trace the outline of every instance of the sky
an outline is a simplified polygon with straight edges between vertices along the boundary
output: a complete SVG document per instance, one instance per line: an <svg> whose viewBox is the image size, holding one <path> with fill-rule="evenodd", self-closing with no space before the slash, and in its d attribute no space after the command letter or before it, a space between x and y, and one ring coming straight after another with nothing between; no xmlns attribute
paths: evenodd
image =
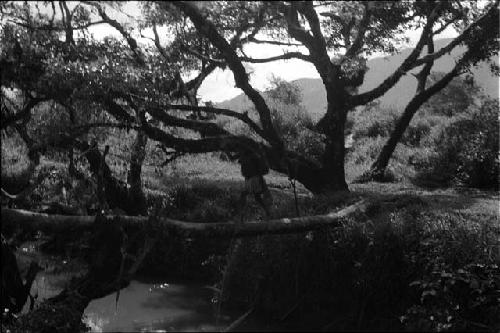
<svg viewBox="0 0 500 333"><path fill-rule="evenodd" d="M250 77L251 84L258 90L265 90L269 85L269 80L273 75L289 81L301 78L319 78L319 75L312 64L301 60L293 59L291 60L285 60L262 64L246 64L247 72L251 72ZM234 97L243 92L240 89L235 87L232 72L228 70L223 71L218 68L206 79L200 88L198 94L202 101L220 102ZM284 50L278 46L250 44L243 49L247 55L256 58L263 58L282 54ZM90 27L89 31L94 34L96 38L102 38L108 35L112 35L121 38L120 34L113 28L107 25L103 24ZM137 17L140 15L140 10L135 1L131 1L126 3L121 10L129 15ZM406 47L413 47L418 40L421 30L406 31L405 36L409 38L410 42ZM440 34L437 38L449 38L454 37L458 34L452 28L448 28ZM116 18L120 21L127 21L127 16L120 13L114 13ZM153 37L152 31L145 30L141 33L148 37ZM150 43L147 39L136 36L139 42ZM159 29L160 37L163 31ZM372 57L382 56L375 54Z"/></svg>

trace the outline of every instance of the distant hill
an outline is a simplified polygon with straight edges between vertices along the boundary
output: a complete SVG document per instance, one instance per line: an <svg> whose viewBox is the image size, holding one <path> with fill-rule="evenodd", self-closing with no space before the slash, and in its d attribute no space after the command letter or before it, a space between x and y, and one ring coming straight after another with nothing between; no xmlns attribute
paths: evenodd
<svg viewBox="0 0 500 333"><path fill-rule="evenodd" d="M376 58L372 59L367 62L368 70L363 84L358 91L364 92L374 88L379 84L391 73L397 68L411 51L411 49L405 49L398 54L386 57ZM300 87L303 95L303 106L309 111L313 118L317 119L326 111L326 93L323 85L320 79L308 78L304 78L292 81ZM381 104L398 108L403 108L414 94L416 87L416 79L411 75L405 75L396 85L380 98ZM482 88L484 93L492 97L498 97L499 91L499 79L490 72L487 64L482 63L471 70L476 83ZM460 47L436 61L432 71L437 72L447 72L454 66L456 58L464 52L465 48ZM216 104L219 107L227 108L239 111L247 110L252 104L243 93L233 98ZM436 40L436 51L445 45L451 40L447 39ZM495 58L497 65L498 63L498 57Z"/></svg>

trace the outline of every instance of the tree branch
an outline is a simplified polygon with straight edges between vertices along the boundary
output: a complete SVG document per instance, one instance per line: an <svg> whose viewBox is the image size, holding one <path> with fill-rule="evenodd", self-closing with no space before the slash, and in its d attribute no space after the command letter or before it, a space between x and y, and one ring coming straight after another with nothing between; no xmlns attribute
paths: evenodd
<svg viewBox="0 0 500 333"><path fill-rule="evenodd" d="M442 1L435 6L433 10L429 15L425 26L418 42L414 49L397 69L377 87L367 92L361 94L350 96L348 102L349 106L354 107L354 106L363 105L381 96L394 86L407 71L415 67L414 65L423 47L427 43L427 38L431 35L433 26L438 17L438 13L443 5Z"/></svg>
<svg viewBox="0 0 500 333"><path fill-rule="evenodd" d="M434 60L439 58L445 54L450 52L457 46L473 35L475 28L481 27L484 29L488 29L491 25L492 21L498 23L498 8L497 8L499 1L496 1L494 5L483 15L477 20L470 25L457 37L447 45L436 52L432 54L429 54L421 58L416 60L410 69L417 67L423 64Z"/></svg>
<svg viewBox="0 0 500 333"><path fill-rule="evenodd" d="M42 31L65 31L66 27L60 27L54 26L50 24L38 26L34 26L30 24L25 23L11 20L8 20L8 21L27 29L33 31L37 30ZM71 26L72 31L73 30L82 30L95 25L107 23L106 21L102 20L99 21L91 22L82 25L76 26Z"/></svg>
<svg viewBox="0 0 500 333"><path fill-rule="evenodd" d="M154 33L155 38L154 39L154 43L156 47L165 60L169 60L169 55L163 47L161 46L159 36L157 30L156 24L153 24L153 28L152 29Z"/></svg>
<svg viewBox="0 0 500 333"><path fill-rule="evenodd" d="M177 232L187 237L194 236L226 238L239 237L250 237L262 235L298 233L328 227L338 227L342 225L342 221L351 216L366 212L370 206L369 202L361 201L337 212L324 215L309 216L305 217L276 219L264 222L260 221L253 221L236 224L232 223L197 223L180 221L166 218L158 219L158 227ZM32 229L55 231L63 231L69 228L87 228L93 225L96 218L92 216L74 216L52 215L32 212L24 210L1 208L1 214L2 220L15 225ZM106 216L107 221L113 218L113 222L122 225L139 227L148 223L148 217L118 216Z"/></svg>
<svg viewBox="0 0 500 333"><path fill-rule="evenodd" d="M302 44L298 43L284 42L269 40L261 40L254 37L249 37L248 40L248 42L259 44L266 44L282 46L302 46Z"/></svg>
<svg viewBox="0 0 500 333"><path fill-rule="evenodd" d="M220 51L234 75L236 86L243 90L244 92L254 104L259 115L265 135L265 139L272 144L283 148L283 143L281 139L278 135L272 123L271 118L270 111L263 97L250 85L248 76L244 67L238 57L235 51L221 35L217 31L216 27L204 17L200 13L192 3L175 1L170 4L175 6L190 18L198 31L203 35L210 40L213 45Z"/></svg>
<svg viewBox="0 0 500 333"><path fill-rule="evenodd" d="M1 124L0 123L0 128L3 129L18 121L22 119L29 118L31 110L37 105L41 102L43 102L49 100L48 98L31 98L28 102L23 108L23 109L17 112L7 116L2 115ZM7 108L6 104L5 107Z"/></svg>
<svg viewBox="0 0 500 333"><path fill-rule="evenodd" d="M287 12L285 16L286 18L288 32L290 36L303 43L309 51L309 57L316 68L328 90L331 85L329 83L329 75L334 68L333 67L327 52L326 42L321 32L319 20L312 3L307 3L291 2L291 4L286 8ZM313 36L303 28L300 23L298 17L299 12L303 14L307 19L313 33ZM336 77L338 75L332 75Z"/></svg>
<svg viewBox="0 0 500 333"><path fill-rule="evenodd" d="M417 93L423 92L425 90L427 79L430 74L432 68L434 64L434 61L431 61L425 64L425 65L416 77L418 81L417 89ZM430 54L434 52L434 43L432 38L431 35L428 39L427 44L427 53Z"/></svg>
<svg viewBox="0 0 500 333"><path fill-rule="evenodd" d="M214 62L211 62L201 70L197 77L187 82L185 85L188 90L188 91L192 91L196 92L199 88L203 82L216 68L221 67L220 65ZM224 65L225 67L225 62Z"/></svg>
<svg viewBox="0 0 500 333"><path fill-rule="evenodd" d="M350 58L358 54L363 45L364 41L365 33L366 32L371 18L370 3L368 2L364 2L365 11L363 17L360 22L358 26L358 32L356 38L345 54L345 58Z"/></svg>
<svg viewBox="0 0 500 333"><path fill-rule="evenodd" d="M110 18L106 13L103 7L99 3L91 1L83 1L81 2L91 6L97 9L103 21L115 28L126 40L128 44L135 56L136 60L140 65L144 65L144 60L140 51L138 47L137 41L130 35L118 21Z"/></svg>
<svg viewBox="0 0 500 333"><path fill-rule="evenodd" d="M255 63L265 63L280 60L295 59L299 59L310 62L311 60L309 56L304 54L300 52L289 52L278 56L271 57L258 59L247 57L240 57L240 60L244 62Z"/></svg>
<svg viewBox="0 0 500 333"><path fill-rule="evenodd" d="M204 106L179 105L177 104L165 104L167 105L162 105L162 107L184 111L198 111L216 114L232 117L240 120L246 124L259 135L262 137L266 135L261 128L254 122L248 117L248 114L244 113L243 114L227 109Z"/></svg>
<svg viewBox="0 0 500 333"><path fill-rule="evenodd" d="M225 62L221 60L217 59L214 59L207 56L203 55L196 51L192 49L185 46L186 45L182 45L180 46L182 50L187 52L201 60L204 60L208 62L217 64L219 66L224 66L225 64Z"/></svg>
<svg viewBox="0 0 500 333"><path fill-rule="evenodd" d="M229 133L225 130L220 127L216 124L211 122L206 122L188 119L184 119L172 116L166 113L163 109L155 107L150 107L145 111L168 126L180 127L190 129L199 132L203 136L207 136L228 135Z"/></svg>

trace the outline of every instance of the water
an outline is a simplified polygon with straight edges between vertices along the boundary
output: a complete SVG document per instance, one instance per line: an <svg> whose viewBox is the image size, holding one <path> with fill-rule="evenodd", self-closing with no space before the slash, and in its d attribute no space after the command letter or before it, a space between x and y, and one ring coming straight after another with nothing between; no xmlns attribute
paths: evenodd
<svg viewBox="0 0 500 333"><path fill-rule="evenodd" d="M216 318L215 307L211 304L212 291L202 285L173 284L162 282L143 282L132 280L129 286L120 291L119 300L116 307L116 293L92 301L86 309L84 315L84 322L90 327L93 332L112 332L116 331L127 332L139 332L144 331L151 332L186 331L220 331L230 323L229 317L223 316L219 321L219 325L216 325Z"/></svg>
<svg viewBox="0 0 500 333"><path fill-rule="evenodd" d="M217 321L216 307L213 303L213 290L206 286L200 284L184 283L171 283L165 281L143 278L130 281L129 286L120 291L118 303L116 305L116 293L92 301L85 310L83 320L90 328L92 332L132 332L207 331L220 331L227 327L243 313L221 313ZM36 304L61 292L73 276L82 273L81 263L69 261L57 256L48 256L40 252L38 248L40 241L24 243L17 252L18 262L22 262L22 267L26 267L31 260L36 260L45 270L38 273L31 290L32 295L37 295ZM270 327L256 319L249 317L237 328L241 330L261 331L266 330L283 330L279 327ZM29 311L28 301L23 310L24 314Z"/></svg>

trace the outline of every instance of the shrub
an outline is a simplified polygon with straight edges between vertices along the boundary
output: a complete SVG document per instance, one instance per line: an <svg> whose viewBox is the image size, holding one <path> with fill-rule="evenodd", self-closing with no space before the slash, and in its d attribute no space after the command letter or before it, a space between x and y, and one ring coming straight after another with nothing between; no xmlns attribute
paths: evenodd
<svg viewBox="0 0 500 333"><path fill-rule="evenodd" d="M424 118L419 118L413 120L410 124L405 131L401 140L401 144L402 143L409 146L420 146L422 140L430 134L432 126L428 120Z"/></svg>
<svg viewBox="0 0 500 333"><path fill-rule="evenodd" d="M215 187L211 185L197 184L198 185L188 186L180 185L173 188L168 192L165 198L165 208L167 216L172 218L195 222L221 222L229 220L234 214L234 208L237 207L237 202L239 193L222 188Z"/></svg>
<svg viewBox="0 0 500 333"><path fill-rule="evenodd" d="M27 186L33 171L30 167L30 161L28 157L28 149L17 133L13 133L10 136L7 132L2 132L1 159L1 171L2 187L10 193L15 194Z"/></svg>
<svg viewBox="0 0 500 333"><path fill-rule="evenodd" d="M268 236L241 241L230 256L218 300L229 307L240 306L242 311L252 305L271 318L286 322L296 329L301 325L313 330L404 330L417 330L474 329L474 323L493 331L498 327L498 300L496 295L500 280L500 273L495 263L498 259L498 245L495 238L499 231L494 217L487 218L470 214L445 214L427 210L424 203L411 196L402 196L369 211L369 220L361 218L344 221L342 227L311 232L302 235Z"/></svg>
<svg viewBox="0 0 500 333"><path fill-rule="evenodd" d="M351 151L349 152L348 157L349 160L353 161L354 164L360 164L366 161L372 162L379 154L386 140L386 138L380 136L375 138L360 138L355 141Z"/></svg>
<svg viewBox="0 0 500 333"><path fill-rule="evenodd" d="M432 97L421 107L426 110L431 114L449 117L465 112L473 103L476 97L480 96L480 89L470 78L456 77L443 89ZM430 81L434 83L441 79L446 74L441 72L433 72L430 76Z"/></svg>
<svg viewBox="0 0 500 333"><path fill-rule="evenodd" d="M480 108L476 108L456 118L446 127L439 132L435 139L437 156L433 159L431 168L422 170L424 175L440 178L444 185L457 181L471 187L486 188L499 188L499 158L498 154L499 138L498 100L486 100Z"/></svg>
<svg viewBox="0 0 500 333"><path fill-rule="evenodd" d="M389 136L399 115L399 111L392 108L383 108L377 105L357 111L353 114L354 122L352 130L355 140L366 137L371 138L375 138L379 136L385 137Z"/></svg>

